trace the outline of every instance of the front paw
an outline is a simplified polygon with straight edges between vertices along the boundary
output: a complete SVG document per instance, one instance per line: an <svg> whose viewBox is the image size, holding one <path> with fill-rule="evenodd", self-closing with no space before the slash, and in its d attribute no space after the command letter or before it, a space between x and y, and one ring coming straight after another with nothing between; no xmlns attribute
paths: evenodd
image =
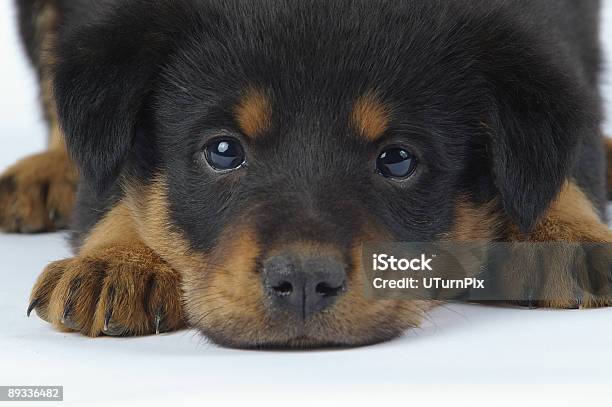
<svg viewBox="0 0 612 407"><path fill-rule="evenodd" d="M67 227L74 204L77 179L77 174L65 151L61 150L52 150L25 158L10 168L0 176L0 230L7 232L29 233L53 231Z"/></svg>
<svg viewBox="0 0 612 407"><path fill-rule="evenodd" d="M580 243L559 242L555 243L531 243L517 244L509 256L510 260L501 274L504 278L504 293L517 304L531 308L551 308L568 309L604 307L612 305L612 246L608 243Z"/></svg>
<svg viewBox="0 0 612 407"><path fill-rule="evenodd" d="M119 336L143 335L170 331L182 328L184 323L179 274L147 248L113 247L87 257L77 257L50 264L40 276L33 289L28 314L33 310L44 320L65 331L78 331L91 337L100 335Z"/></svg>

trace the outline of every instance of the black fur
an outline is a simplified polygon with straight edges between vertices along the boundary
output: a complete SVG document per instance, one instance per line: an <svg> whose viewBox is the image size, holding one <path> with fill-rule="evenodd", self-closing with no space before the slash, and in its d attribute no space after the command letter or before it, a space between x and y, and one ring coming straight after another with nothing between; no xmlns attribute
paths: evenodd
<svg viewBox="0 0 612 407"><path fill-rule="evenodd" d="M603 213L605 191L600 129L600 103L597 88L600 56L597 35L598 0L434 1L306 0L146 1L142 0L90 2L60 0L64 18L57 55L56 90L59 112L71 153L81 169L84 185L76 229L85 232L101 215L83 202L115 200L118 178L135 176L145 183L157 171L167 175L173 219L198 249L209 250L224 227L241 217L254 218L266 243L311 237L349 247L367 222L384 226L396 240L424 241L438 238L452 227L457 199L467 195L478 204L499 197L509 220L526 233L534 226L568 177L574 177ZM273 128L258 141L245 141L249 163L240 173L217 175L195 158L206 140L223 129L242 139L231 113L243 92L256 85L272 96ZM379 143L365 143L349 125L350 108L358 97L373 89L393 111L390 129ZM375 173L372 158L385 142L405 145L420 158L417 175L405 183L389 182Z"/></svg>

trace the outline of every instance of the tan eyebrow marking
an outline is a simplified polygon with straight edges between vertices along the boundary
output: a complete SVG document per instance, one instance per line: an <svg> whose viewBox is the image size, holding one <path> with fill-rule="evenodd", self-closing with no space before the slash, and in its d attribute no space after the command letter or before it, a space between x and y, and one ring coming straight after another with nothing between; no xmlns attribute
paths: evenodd
<svg viewBox="0 0 612 407"><path fill-rule="evenodd" d="M383 104L375 93L368 93L358 99L355 103L351 115L351 122L360 135L371 141L375 141L383 135L388 128L390 119L390 112L388 107Z"/></svg>
<svg viewBox="0 0 612 407"><path fill-rule="evenodd" d="M254 88L250 88L241 98L234 111L236 120L241 130L246 136L254 138L262 134L270 128L272 116L272 109L269 97L261 90Z"/></svg>

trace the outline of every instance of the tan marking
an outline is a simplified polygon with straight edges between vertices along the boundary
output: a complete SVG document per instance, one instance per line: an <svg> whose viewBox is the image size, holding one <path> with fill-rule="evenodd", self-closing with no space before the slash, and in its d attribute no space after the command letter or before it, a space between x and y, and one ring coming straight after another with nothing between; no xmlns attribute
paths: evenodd
<svg viewBox="0 0 612 407"><path fill-rule="evenodd" d="M151 248L176 269L183 272L192 270L201 271L207 262L203 255L192 250L189 243L182 233L175 228L170 220L167 196L167 189L164 177L158 177L146 187L131 185L125 185L126 193L125 204L129 207L136 231L145 244Z"/></svg>
<svg viewBox="0 0 612 407"><path fill-rule="evenodd" d="M53 72L56 61L57 28L60 22L60 16L55 4L48 2L43 7L40 12L36 17L35 29L36 41L38 45L37 66L39 72L40 88L40 98L43 108L44 115L48 125L48 145L50 149L65 149L65 146L59 123L56 104L53 92Z"/></svg>
<svg viewBox="0 0 612 407"><path fill-rule="evenodd" d="M580 188L573 182L566 182L562 188L559 194L535 229L527 236L521 235L514 227L511 236L513 240L547 242L561 241L582 242L608 242L612 237L610 230L601 220L592 203Z"/></svg>
<svg viewBox="0 0 612 407"><path fill-rule="evenodd" d="M95 227L85 240L81 248L81 253L87 254L90 249L96 250L109 244L124 243L140 241L150 248L176 269L182 271L195 270L199 272L205 267L207 261L203 254L194 252L185 237L173 226L169 216L169 211L167 197L167 189L163 177L158 177L145 187L139 185L125 184L126 195L124 199L115 206Z"/></svg>
<svg viewBox="0 0 612 407"><path fill-rule="evenodd" d="M472 242L479 241L490 241L499 238L504 224L499 205L495 200L486 204L478 206L472 203L467 199L461 199L457 205L455 211L455 216L454 227L447 237L449 240L456 241Z"/></svg>
<svg viewBox="0 0 612 407"><path fill-rule="evenodd" d="M46 1L35 17L35 42L40 45L45 39L49 33L53 33L57 30L60 20L60 14L56 4L51 1Z"/></svg>
<svg viewBox="0 0 612 407"><path fill-rule="evenodd" d="M141 240L136 230L130 209L125 202L121 202L106 214L106 215L91 231L85 239L80 249L79 254L85 256L92 254L104 247L122 244L132 244Z"/></svg>
<svg viewBox="0 0 612 407"><path fill-rule="evenodd" d="M362 136L371 141L375 141L383 135L389 126L390 116L390 112L387 106L386 107L375 94L370 93L360 98L355 102L351 116L351 123L359 133Z"/></svg>
<svg viewBox="0 0 612 407"><path fill-rule="evenodd" d="M65 141L63 133L60 128L58 122L52 122L49 137L48 146L50 150L58 150L67 151L67 147ZM69 156L65 157L70 160Z"/></svg>
<svg viewBox="0 0 612 407"><path fill-rule="evenodd" d="M269 129L271 125L272 115L272 107L269 97L262 91L251 87L241 99L235 110L235 117L239 126L241 131L247 136L253 138L261 135Z"/></svg>
<svg viewBox="0 0 612 407"><path fill-rule="evenodd" d="M59 122L53 89L54 86L53 79L51 72L52 66L51 57L43 57L43 64L41 67L40 92L40 97L48 127L48 147L51 149L64 149L65 147L62 133L60 127ZM47 43L49 48L43 53L46 55L52 55L50 48L52 42L51 37L54 36L49 34Z"/></svg>
<svg viewBox="0 0 612 407"><path fill-rule="evenodd" d="M214 339L219 339L219 332L225 334L234 331L255 341L257 336L274 324L267 312L264 301L266 295L261 279L261 275L256 268L256 260L260 253L259 245L250 226L241 226L235 225L220 237L219 242L209 255L207 268L186 274L184 288L187 308L191 323L199 327Z"/></svg>

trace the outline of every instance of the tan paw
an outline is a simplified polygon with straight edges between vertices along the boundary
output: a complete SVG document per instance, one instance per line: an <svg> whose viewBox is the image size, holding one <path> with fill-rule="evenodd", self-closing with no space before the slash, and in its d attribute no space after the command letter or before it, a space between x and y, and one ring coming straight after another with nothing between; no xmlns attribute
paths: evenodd
<svg viewBox="0 0 612 407"><path fill-rule="evenodd" d="M76 257L50 264L41 275L33 289L28 314L33 310L44 320L51 323L60 330L77 331L89 336L107 335L112 336L142 335L177 330L184 326L180 276L149 249L142 247L112 247L85 258Z"/></svg>
<svg viewBox="0 0 612 407"><path fill-rule="evenodd" d="M77 179L77 174L67 155L63 150L57 149L31 156L23 159L3 173L0 177L0 230L8 232L31 233L53 231L67 227L74 204Z"/></svg>
<svg viewBox="0 0 612 407"><path fill-rule="evenodd" d="M540 245L528 245L520 249L521 256L510 256L509 267L503 274L506 280L503 285L509 298L522 298L515 303L531 308L548 308L569 309L607 307L612 305L612 245L608 243L562 243L558 242Z"/></svg>

